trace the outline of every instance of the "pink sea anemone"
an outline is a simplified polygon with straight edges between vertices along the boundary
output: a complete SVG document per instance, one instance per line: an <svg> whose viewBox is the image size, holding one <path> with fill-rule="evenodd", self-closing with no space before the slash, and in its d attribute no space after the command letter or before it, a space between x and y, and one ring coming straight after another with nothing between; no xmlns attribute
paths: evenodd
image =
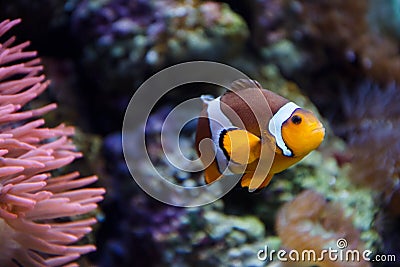
<svg viewBox="0 0 400 267"><path fill-rule="evenodd" d="M72 245L91 231L91 225L96 222L95 218L78 216L95 210L105 191L101 188L80 188L97 181L97 176L81 178L77 172L54 177L52 172L65 166L82 155L77 152L69 137L73 134L74 128L62 124L54 128L43 127L45 120L39 117L57 107L55 103L39 108L29 109L26 104L44 91L49 83L41 72L43 67L33 51L24 51L30 42L14 45L15 37L11 37L4 42L0 42L0 239L0 266L58 266L62 265L77 266L73 261L96 248L92 245ZM6 20L0 23L0 37L21 20ZM72 215L76 219L71 220Z"/></svg>
<svg viewBox="0 0 400 267"><path fill-rule="evenodd" d="M364 251L364 245L360 238L360 232L353 226L352 219L344 215L344 210L337 203L329 202L320 194L311 190L305 190L290 202L286 203L279 211L277 215L276 224L277 232L282 241L282 247L288 251L295 250L301 254L305 251L314 251L316 256L302 259L305 263L302 265L297 261L291 262L290 257L284 266L308 266L316 264L321 267L371 267L371 264L360 257L356 260L353 258L344 256L341 260L335 260L322 252L330 248L338 251L343 248L343 255L348 255L349 251L358 251L359 253ZM341 242L346 242L344 246L338 246Z"/></svg>

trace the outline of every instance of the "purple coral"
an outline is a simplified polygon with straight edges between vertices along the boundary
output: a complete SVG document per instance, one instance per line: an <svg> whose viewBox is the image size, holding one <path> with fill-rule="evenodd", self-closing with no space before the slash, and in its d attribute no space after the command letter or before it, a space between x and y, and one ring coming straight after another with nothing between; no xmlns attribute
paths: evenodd
<svg viewBox="0 0 400 267"><path fill-rule="evenodd" d="M51 104L39 108L27 109L26 104L39 95L46 89L49 83L41 73L42 67L34 51L28 52L24 51L30 42L14 45L15 36L0 44L0 202L0 235L3 240L0 245L0 266L57 266L66 264L95 249L94 245L71 245L92 230L90 226L97 221L93 218L88 217L70 221L59 218L85 214L97 208L97 202L102 201L103 188L91 188L77 189L97 181L97 176L81 178L78 172L74 172L64 175L53 177L52 172L65 166L81 155L77 152L69 137L73 134L74 128L61 124L54 128L48 128L42 127L46 121L39 117L56 108L56 104ZM8 30L20 22L20 20L6 20L0 23L0 38L4 35ZM67 266L78 266L73 263Z"/></svg>

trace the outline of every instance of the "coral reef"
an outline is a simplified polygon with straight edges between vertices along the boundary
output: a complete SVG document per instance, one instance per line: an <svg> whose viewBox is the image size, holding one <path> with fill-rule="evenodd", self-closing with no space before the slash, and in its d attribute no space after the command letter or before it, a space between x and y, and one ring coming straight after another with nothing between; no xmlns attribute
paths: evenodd
<svg viewBox="0 0 400 267"><path fill-rule="evenodd" d="M35 58L36 52L24 51L30 42L14 45L15 37L12 37L0 44L0 141L1 145L0 198L0 234L2 238L0 260L1 266L57 266L64 265L95 249L94 245L72 245L91 231L91 227L97 220L91 216L85 215L96 209L97 203L103 199L104 188L82 188L96 181L96 176L80 178L78 172L62 174L62 169L76 158L81 157L81 153L77 152L69 137L74 134L74 128L61 124L54 128L43 128L45 121L41 116L56 108L55 103L37 108L30 108L28 103L42 93L47 87L49 83L41 73L42 69L39 59ZM0 23L0 37L21 20L6 20ZM83 215L72 221L68 217ZM77 266L75 263L68 266Z"/></svg>
<svg viewBox="0 0 400 267"><path fill-rule="evenodd" d="M149 198L142 192L137 192L123 212L123 220L118 220L118 226L114 225L114 232L112 238L104 242L99 249L100 259L100 266L131 266L131 262L141 265L154 266L264 266L263 262L257 260L256 255L257 251L263 248L266 243L270 244L274 248L278 248L279 242L274 236L266 237L264 224L254 216L237 216L224 214L222 201L218 201L205 207L185 209L168 206Z"/></svg>
<svg viewBox="0 0 400 267"><path fill-rule="evenodd" d="M336 248L343 249L344 254L349 250L364 251L359 232L353 226L351 219L346 217L343 210L339 207L337 203L327 202L323 196L311 190L307 190L298 195L294 200L284 205L278 212L276 226L278 234L282 241L282 246L288 250L293 249L299 251L310 250L314 250L317 255L321 255L321 250L329 248ZM359 261L334 261L327 257L320 261L311 258L308 264L316 264L322 267L367 266L371 266L369 262L363 260ZM337 243L339 239L344 239L347 244L343 245ZM299 264L294 261L294 265ZM301 264L307 264L305 261Z"/></svg>
<svg viewBox="0 0 400 267"><path fill-rule="evenodd" d="M399 50L399 1L297 0L204 1L198 0L99 0L37 1L17 0L0 2L0 18L23 16L24 26L15 29L19 36L33 41L33 47L44 57L45 75L53 81L46 92L47 83L34 53L22 51L28 44L13 46L12 39L0 46L0 63L4 58L13 59L0 67L0 91L0 236L8 240L0 245L0 265L30 266L29 260L47 261L51 265L59 265L94 249L89 243L96 242L97 250L81 258L79 264L85 266L288 266L288 264L257 260L257 252L267 245L271 249L303 248L312 239L316 245L336 247L335 238L346 237L350 247L364 247L376 253L393 254L400 258L398 225L400 212L399 167ZM132 93L148 77L164 67L188 60L215 60L235 67L268 88L323 116L328 133L323 145L297 165L275 176L268 188L255 195L236 187L220 200L205 207L184 209L168 206L151 199L134 183L123 158L120 133L122 118ZM178 185L196 186L204 184L202 172L187 173L173 166L165 156L161 146L160 133L163 121L173 107L184 100L204 94L220 95L221 89L197 84L181 86L167 95L154 107L146 126L146 143L150 157L157 170L170 181ZM79 169L83 176L96 172L102 177L101 184L107 187L107 196L96 216L101 223L93 235L85 236L94 222L93 213L71 217L60 208L55 213L53 204L65 201L60 207L75 208L78 213L94 209L102 194L102 189L76 189L96 180L95 176L81 179L76 172L65 176L72 169ZM197 158L193 145L194 121L180 132L180 150L190 159ZM81 155L77 150L84 151L85 157L71 167L63 166ZM135 154L137 132L133 132L130 153ZM77 126L74 136L72 127L57 126L60 120ZM174 145L167 144L173 158L178 151ZM142 167L143 177L152 178L149 169ZM58 112L45 113L56 107L48 102L58 102ZM169 132L176 131L177 124L166 127ZM300 230L311 229L305 236L299 236ZM278 216L278 233L273 229ZM336 266L325 261L321 266ZM297 267L301 263L289 263Z"/></svg>
<svg viewBox="0 0 400 267"><path fill-rule="evenodd" d="M139 85L144 77L166 65L192 59L223 59L240 50L249 34L245 22L225 4L213 2L189 1L129 1L125 0L109 1L79 1L73 9L72 26L84 46L83 59L86 69L91 71L91 78L97 78L97 88L106 91L123 91L128 92Z"/></svg>
<svg viewBox="0 0 400 267"><path fill-rule="evenodd" d="M224 214L223 209L222 202L216 202L209 206L205 207L186 210L185 214L181 216L179 221L180 227L179 231L170 232L160 236L158 243L164 244L164 248L162 252L163 261L170 266L233 266L264 266L263 262L258 260L256 256L257 251L263 248L266 242L272 243L273 238L268 239L265 235L264 224L254 216L237 216Z"/></svg>

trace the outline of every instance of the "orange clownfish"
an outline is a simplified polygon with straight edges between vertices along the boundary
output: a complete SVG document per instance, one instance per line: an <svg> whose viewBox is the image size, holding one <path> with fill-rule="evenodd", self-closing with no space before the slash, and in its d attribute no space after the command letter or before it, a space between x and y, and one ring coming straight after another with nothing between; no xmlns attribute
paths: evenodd
<svg viewBox="0 0 400 267"><path fill-rule="evenodd" d="M211 183L225 175L233 174L241 174L241 187L248 187L250 192L267 186L274 174L281 172L299 161L322 143L325 133L323 125L313 113L300 107L287 99L261 87L259 83L253 80L241 79L232 83L231 90L216 98L208 95L202 96L203 106L198 122L196 136L196 146L197 152L205 165L207 164L203 159L204 155L200 155L200 142L204 139L213 140L201 151L205 154L214 156L205 169L205 183ZM260 158L261 146L269 142L273 144L271 166L256 188L252 188L251 180L258 164L264 164Z"/></svg>

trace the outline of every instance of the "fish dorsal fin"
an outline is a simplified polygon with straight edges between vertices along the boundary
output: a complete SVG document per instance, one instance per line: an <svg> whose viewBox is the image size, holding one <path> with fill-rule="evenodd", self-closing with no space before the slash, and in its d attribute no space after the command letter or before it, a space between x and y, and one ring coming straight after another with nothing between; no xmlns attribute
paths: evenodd
<svg viewBox="0 0 400 267"><path fill-rule="evenodd" d="M246 89L253 88L258 88L262 89L260 83L255 80L247 79L238 79L231 84L231 90L235 92Z"/></svg>

